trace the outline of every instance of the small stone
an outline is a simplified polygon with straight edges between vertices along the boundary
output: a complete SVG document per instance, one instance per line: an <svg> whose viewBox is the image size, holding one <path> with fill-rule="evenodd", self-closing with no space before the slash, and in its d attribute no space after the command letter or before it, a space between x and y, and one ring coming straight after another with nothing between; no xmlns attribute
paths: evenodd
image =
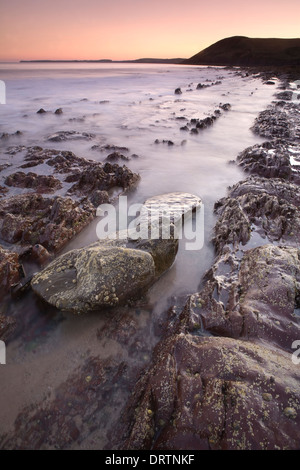
<svg viewBox="0 0 300 470"><path fill-rule="evenodd" d="M266 401L271 401L273 397L272 396L270 393L263 393L262 396L263 400Z"/></svg>
<svg viewBox="0 0 300 470"><path fill-rule="evenodd" d="M297 417L297 413L295 409L291 407L286 407L284 410L284 415L288 418L295 419Z"/></svg>

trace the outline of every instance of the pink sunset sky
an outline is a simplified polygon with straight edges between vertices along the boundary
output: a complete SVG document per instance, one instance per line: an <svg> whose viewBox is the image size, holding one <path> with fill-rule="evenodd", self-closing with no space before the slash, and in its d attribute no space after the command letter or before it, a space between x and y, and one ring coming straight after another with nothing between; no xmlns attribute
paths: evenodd
<svg viewBox="0 0 300 470"><path fill-rule="evenodd" d="M147 57L168 58L189 57L222 38L233 36L295 38L300 36L300 0L294 0L153 0L0 0L0 61L46 59L110 59L117 60Z"/></svg>

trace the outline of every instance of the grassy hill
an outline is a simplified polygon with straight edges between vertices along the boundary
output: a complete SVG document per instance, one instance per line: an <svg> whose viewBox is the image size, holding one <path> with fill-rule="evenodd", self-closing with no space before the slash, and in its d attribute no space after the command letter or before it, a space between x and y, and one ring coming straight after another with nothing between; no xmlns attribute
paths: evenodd
<svg viewBox="0 0 300 470"><path fill-rule="evenodd" d="M250 38L242 36L235 36L221 40L217 42L188 59L182 62L185 64L202 65L220 65L224 66L228 65L243 66L289 66L300 65L300 38L294 39L262 38Z"/></svg>

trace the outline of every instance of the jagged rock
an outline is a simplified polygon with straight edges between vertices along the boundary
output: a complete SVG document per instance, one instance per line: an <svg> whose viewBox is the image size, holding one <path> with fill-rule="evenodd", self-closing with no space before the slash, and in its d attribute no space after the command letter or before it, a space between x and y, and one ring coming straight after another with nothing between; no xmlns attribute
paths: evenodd
<svg viewBox="0 0 300 470"><path fill-rule="evenodd" d="M219 106L220 108L226 111L227 111L231 108L231 104L230 103L226 103L224 104L220 103Z"/></svg>
<svg viewBox="0 0 300 470"><path fill-rule="evenodd" d="M22 273L18 254L12 251L5 249L0 246L0 299L4 297L5 294L9 293L11 286L19 282Z"/></svg>
<svg viewBox="0 0 300 470"><path fill-rule="evenodd" d="M246 450L297 449L300 435L299 430L300 416L299 411L299 368L291 363L290 355L280 350L276 351L268 346L252 344L248 342L219 337L203 337L190 334L177 333L170 336L159 343L155 350L153 364L139 380L111 438L110 445L121 450ZM286 410L288 403L293 411Z"/></svg>
<svg viewBox="0 0 300 470"><path fill-rule="evenodd" d="M256 177L252 178L237 184L230 190L229 196L222 199L215 204L215 210L219 217L216 223L215 230L214 243L217 249L217 253L221 253L225 245L231 245L234 247L238 247L240 243L245 246L250 240L255 231L261 238L279 242L293 246L299 246L300 240L300 222L299 193L298 186L275 178L271 182L265 179Z"/></svg>
<svg viewBox="0 0 300 470"><path fill-rule="evenodd" d="M128 161L130 160L129 157L124 155L117 151L112 152L114 153L109 154L106 158L106 160L110 162L114 162L120 160Z"/></svg>
<svg viewBox="0 0 300 470"><path fill-rule="evenodd" d="M291 100L293 95L293 92L291 91L284 91L276 94L277 99L282 100Z"/></svg>
<svg viewBox="0 0 300 470"><path fill-rule="evenodd" d="M124 165L122 167L117 164L112 164L108 162L103 165L101 163L91 162L86 169L80 170L66 178L65 182L75 182L69 191L70 194L87 195L92 193L97 190L104 191L116 186L127 190L135 188L140 179L139 175L134 173Z"/></svg>
<svg viewBox="0 0 300 470"><path fill-rule="evenodd" d="M262 144L257 144L251 147L246 148L245 150L238 155L237 160L238 165L242 167L246 172L260 176L271 178L277 178L292 179L293 173L290 161L290 155L286 144L279 142L265 142Z"/></svg>
<svg viewBox="0 0 300 470"><path fill-rule="evenodd" d="M74 131L60 131L47 137L48 142L49 141L56 142L62 142L70 140L89 140L94 139L95 135L91 133Z"/></svg>
<svg viewBox="0 0 300 470"><path fill-rule="evenodd" d="M182 322L187 322L188 328L192 331L206 331L212 334L237 338L242 338L256 342L268 343L292 353L292 343L300 334L300 324L294 310L299 307L300 259L300 249L286 246L265 245L247 250L244 254L232 252L228 249L223 251L205 277L205 285L200 292L191 296L182 315Z"/></svg>
<svg viewBox="0 0 300 470"><path fill-rule="evenodd" d="M294 136L293 128L289 119L285 111L279 111L273 108L272 108L262 111L256 119L254 124L251 129L256 133L263 137L272 138L290 138Z"/></svg>
<svg viewBox="0 0 300 470"><path fill-rule="evenodd" d="M16 324L15 320L11 317L5 316L0 313L0 340L4 341L5 342L11 336L15 329Z"/></svg>
<svg viewBox="0 0 300 470"><path fill-rule="evenodd" d="M12 244L31 245L40 244L51 252L56 252L61 248L90 222L92 221L96 213L95 208L87 202L82 204L71 199L58 196L57 197L45 198L41 195L34 193L29 193L10 197L0 201L0 238L5 241Z"/></svg>
<svg viewBox="0 0 300 470"><path fill-rule="evenodd" d="M11 186L15 187L33 189L40 193L47 193L54 192L62 187L61 181L56 178L52 175L39 175L35 173L30 172L26 173L20 171L7 176L4 182L7 186Z"/></svg>

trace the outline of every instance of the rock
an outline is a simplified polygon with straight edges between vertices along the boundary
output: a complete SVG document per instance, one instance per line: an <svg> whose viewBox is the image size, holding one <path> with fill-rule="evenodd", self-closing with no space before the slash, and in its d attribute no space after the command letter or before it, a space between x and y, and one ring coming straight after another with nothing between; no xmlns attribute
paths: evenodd
<svg viewBox="0 0 300 470"><path fill-rule="evenodd" d="M291 363L290 355L280 350L275 351L266 345L258 345L243 341L219 337L203 337L188 333L177 332L161 341L156 348L152 365L138 381L122 415L111 436L110 448L117 448L121 450L201 450L247 450L298 449L300 433L299 429L300 417L296 410L300 407L298 382L300 378L299 368ZM264 394L271 394L273 399L267 402L263 399Z"/></svg>
<svg viewBox="0 0 300 470"><path fill-rule="evenodd" d="M285 111L279 111L273 108L271 108L264 111L262 111L256 119L252 128L253 131L263 137L272 138L291 138L294 134L292 126L290 121Z"/></svg>
<svg viewBox="0 0 300 470"><path fill-rule="evenodd" d="M291 91L284 91L276 94L277 99L282 100L291 100L293 95L293 92Z"/></svg>
<svg viewBox="0 0 300 470"><path fill-rule="evenodd" d="M20 131L18 129L16 132L11 134L7 133L2 133L0 137L0 139L7 139L11 137L17 136L21 136L24 134Z"/></svg>
<svg viewBox="0 0 300 470"><path fill-rule="evenodd" d="M39 244L51 252L56 252L60 249L89 223L92 221L96 213L95 208L87 202L85 203L76 202L71 199L58 196L45 198L39 194L33 193L29 193L10 197L0 201L0 238L5 241L12 244L29 245Z"/></svg>
<svg viewBox="0 0 300 470"><path fill-rule="evenodd" d="M174 144L174 142L170 140L166 139L164 139L161 141L158 139L156 139L154 143L157 144L164 143L162 144L167 144L169 146L173 146Z"/></svg>
<svg viewBox="0 0 300 470"><path fill-rule="evenodd" d="M215 210L219 217L216 224L215 229L214 243L216 247L217 253L221 253L225 245L231 245L236 249L240 244L245 245L249 242L254 233L258 234L260 238L279 242L293 246L299 246L300 240L300 217L299 194L298 186L278 179L270 181L262 178L252 177L252 178L238 184L231 188L228 198L224 198L216 203Z"/></svg>
<svg viewBox="0 0 300 470"><path fill-rule="evenodd" d="M59 115L63 114L63 112L62 108L60 108L56 109L56 111L54 113L54 114Z"/></svg>
<svg viewBox="0 0 300 470"><path fill-rule="evenodd" d="M300 253L298 248L282 246L264 245L244 251L244 255L226 250L216 259L212 267L206 275L203 289L198 293L191 296L182 315L182 322L188 321L188 328L192 331L208 332L214 335L218 335L249 340L257 343L270 344L291 353L294 339L300 337L300 325L294 312L299 304L297 289L300 279L300 262L298 257Z"/></svg>
<svg viewBox="0 0 300 470"><path fill-rule="evenodd" d="M126 147L108 144L102 145L96 144L91 147L91 150L95 150L103 152L104 151L123 152L128 152L130 148Z"/></svg>
<svg viewBox="0 0 300 470"><path fill-rule="evenodd" d="M181 88L176 88L174 93L177 94L182 94L182 92Z"/></svg>
<svg viewBox="0 0 300 470"><path fill-rule="evenodd" d="M40 175L31 172L27 173L21 172L20 171L7 176L4 182L8 186L23 188L29 188L34 190L40 193L48 193L56 191L62 187L61 181L51 175Z"/></svg>
<svg viewBox="0 0 300 470"><path fill-rule="evenodd" d="M89 140L94 139L95 135L91 133L74 131L60 131L47 137L48 142L49 141L56 142L64 142L70 140Z"/></svg>
<svg viewBox="0 0 300 470"><path fill-rule="evenodd" d="M86 248L78 250L73 250L63 255L49 265L40 273L35 276L31 282L32 288L36 294L58 309L70 311L74 313L80 313L118 305L141 294L153 282L155 275L155 266L152 256L144 251L107 245L99 243Z"/></svg>
<svg viewBox="0 0 300 470"><path fill-rule="evenodd" d="M21 261L25 260L30 262L31 263L35 263L42 267L51 260L51 255L45 247L39 244L34 244L36 245L25 247L19 253L19 257Z"/></svg>
<svg viewBox="0 0 300 470"><path fill-rule="evenodd" d="M114 162L120 160L128 161L130 160L129 157L124 155L117 151L112 152L114 153L109 154L106 158L106 160L110 162Z"/></svg>
<svg viewBox="0 0 300 470"><path fill-rule="evenodd" d="M87 167L87 168L72 174L71 176L66 178L65 182L75 182L69 191L70 194L87 195L99 190L102 191L106 191L114 187L120 187L126 190L134 189L138 183L140 178L139 175L134 173L124 165L122 167L117 164L112 164L108 162L103 165L101 163L91 162Z"/></svg>
<svg viewBox="0 0 300 470"><path fill-rule="evenodd" d="M16 324L15 320L11 317L5 316L0 313L0 340L4 341L5 342L10 338L15 329L16 325Z"/></svg>
<svg viewBox="0 0 300 470"><path fill-rule="evenodd" d="M108 203L110 202L108 192L106 191L95 190L89 198L90 202L94 205L92 206L96 207L96 208L102 204Z"/></svg>
<svg viewBox="0 0 300 470"><path fill-rule="evenodd" d="M220 108L226 111L227 111L231 108L231 104L230 103L226 103L224 104L220 103L219 106Z"/></svg>
<svg viewBox="0 0 300 470"><path fill-rule="evenodd" d="M206 84L198 83L196 87L196 89L201 89L209 87L211 85Z"/></svg>
<svg viewBox="0 0 300 470"><path fill-rule="evenodd" d="M0 197L1 197L7 193L9 191L8 188L4 187L5 186L0 185Z"/></svg>
<svg viewBox="0 0 300 470"><path fill-rule="evenodd" d="M46 111L42 108L40 108L37 112L37 114L44 114L48 111Z"/></svg>
<svg viewBox="0 0 300 470"><path fill-rule="evenodd" d="M0 299L2 299L6 294L10 292L11 286L18 283L22 276L22 272L21 267L19 262L19 258L18 254L12 251L5 249L0 246Z"/></svg>
<svg viewBox="0 0 300 470"><path fill-rule="evenodd" d="M245 150L238 155L237 160L238 165L242 167L246 172L269 178L282 178L292 180L293 178L293 172L291 164L290 153L288 149L288 145L280 142L281 141L273 141L271 142L265 142L262 144L257 144L251 147L246 148Z"/></svg>

